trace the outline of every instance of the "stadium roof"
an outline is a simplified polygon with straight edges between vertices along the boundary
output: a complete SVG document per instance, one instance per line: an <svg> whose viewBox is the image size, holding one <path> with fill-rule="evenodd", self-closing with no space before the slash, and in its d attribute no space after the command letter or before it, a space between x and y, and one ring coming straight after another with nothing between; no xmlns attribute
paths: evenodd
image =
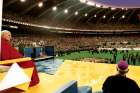
<svg viewBox="0 0 140 93"><path fill-rule="evenodd" d="M49 22L50 24L50 21L53 25L55 21L57 23L62 22L65 24L68 23L76 23L77 25L81 23L96 23L94 24L101 23L112 23L116 24L117 22L120 23L140 23L140 8L137 6L140 6L140 1L138 0L3 0L3 18L5 18L5 14L7 17L7 14L10 15L12 14L15 18L16 20L17 16L23 17L21 16L27 16L22 19L26 18L27 20L29 15L30 17L35 18L37 18L34 20L40 20L45 23ZM89 2L94 2L95 4L92 3L92 4Z"/></svg>
<svg viewBox="0 0 140 93"><path fill-rule="evenodd" d="M107 7L120 8L140 8L140 0L88 0L86 1L92 3L97 4L101 4L103 6ZM84 0L80 0L82 1Z"/></svg>

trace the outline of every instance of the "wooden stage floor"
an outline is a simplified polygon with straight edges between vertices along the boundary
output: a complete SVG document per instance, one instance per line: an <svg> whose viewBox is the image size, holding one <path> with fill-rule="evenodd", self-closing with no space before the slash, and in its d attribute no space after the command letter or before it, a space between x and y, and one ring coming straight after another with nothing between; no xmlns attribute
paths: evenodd
<svg viewBox="0 0 140 93"><path fill-rule="evenodd" d="M98 91L102 89L103 82L104 82L106 78L110 75L115 75L117 73L116 69L116 65L114 64L96 63L86 62L76 61L66 60L60 67L56 73L55 75L48 75L44 73L39 73L40 78L41 82L36 86L29 88L30 89L26 92L23 93L53 93L62 86L71 80L77 80L78 82L78 86L80 86L87 85L92 86L92 90L94 91ZM135 80L138 84L140 87L140 66L131 66L130 64L129 69L129 71L127 75L127 77L129 77Z"/></svg>

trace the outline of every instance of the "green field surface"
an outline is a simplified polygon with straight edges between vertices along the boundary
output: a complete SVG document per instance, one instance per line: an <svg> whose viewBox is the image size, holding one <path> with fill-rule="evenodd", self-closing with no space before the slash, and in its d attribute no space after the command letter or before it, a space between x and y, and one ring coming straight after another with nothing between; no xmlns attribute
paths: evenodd
<svg viewBox="0 0 140 93"><path fill-rule="evenodd" d="M113 54L110 54L108 51L107 53L103 52L98 53L94 52L92 55L92 52L86 51L82 51L78 52L73 52L69 54L65 53L61 56L57 57L58 58L66 60L77 60L85 58L90 58L105 59L109 59L107 60L112 59L113 59ZM122 59L123 59L123 57L124 53L119 53L122 51L118 51L117 54L116 58L116 62L117 62ZM129 53L127 54L131 54L136 55L138 52L140 58L140 50L135 51L137 50L132 50L127 52ZM140 65L140 62L137 62L140 60L136 60L136 65ZM134 64L131 62L130 60L130 64Z"/></svg>

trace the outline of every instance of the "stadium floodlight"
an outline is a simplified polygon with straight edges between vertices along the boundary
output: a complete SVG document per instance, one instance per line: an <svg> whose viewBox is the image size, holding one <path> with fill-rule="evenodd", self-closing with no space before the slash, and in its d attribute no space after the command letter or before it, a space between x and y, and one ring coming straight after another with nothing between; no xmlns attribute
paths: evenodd
<svg viewBox="0 0 140 93"><path fill-rule="evenodd" d="M58 10L57 9L57 7L55 6L51 9L54 11Z"/></svg>
<svg viewBox="0 0 140 93"><path fill-rule="evenodd" d="M128 8L125 8L125 10L128 10Z"/></svg>
<svg viewBox="0 0 140 93"><path fill-rule="evenodd" d="M88 16L87 12L86 14L85 12L85 16Z"/></svg>
<svg viewBox="0 0 140 93"><path fill-rule="evenodd" d="M81 3L87 3L87 0L80 0Z"/></svg>
<svg viewBox="0 0 140 93"><path fill-rule="evenodd" d="M103 6L101 7L103 8L109 8L109 7L105 5Z"/></svg>
<svg viewBox="0 0 140 93"><path fill-rule="evenodd" d="M18 29L18 26L16 26L10 25L10 28Z"/></svg>
<svg viewBox="0 0 140 93"><path fill-rule="evenodd" d="M122 15L123 20L125 17L125 15Z"/></svg>
<svg viewBox="0 0 140 93"><path fill-rule="evenodd" d="M19 0L22 2L26 2L26 0Z"/></svg>
<svg viewBox="0 0 140 93"><path fill-rule="evenodd" d="M58 10L57 9L57 7L55 6L51 9L54 11Z"/></svg>
<svg viewBox="0 0 140 93"><path fill-rule="evenodd" d="M64 12L66 15L68 13L68 9L65 9Z"/></svg>
<svg viewBox="0 0 140 93"><path fill-rule="evenodd" d="M95 17L97 17L96 13L94 16Z"/></svg>
<svg viewBox="0 0 140 93"><path fill-rule="evenodd" d="M105 19L106 17L104 14L103 18Z"/></svg>
<svg viewBox="0 0 140 93"><path fill-rule="evenodd" d="M43 2L39 2L38 5L38 7L42 7L43 6Z"/></svg>
<svg viewBox="0 0 140 93"><path fill-rule="evenodd" d="M126 8L121 8L123 10Z"/></svg>
<svg viewBox="0 0 140 93"><path fill-rule="evenodd" d="M96 4L93 2L87 2L87 5L91 6L95 6Z"/></svg>
<svg viewBox="0 0 140 93"><path fill-rule="evenodd" d="M78 15L78 11L77 12L76 10L75 15Z"/></svg>
<svg viewBox="0 0 140 93"><path fill-rule="evenodd" d="M117 8L113 8L112 6L111 10L115 10Z"/></svg>
<svg viewBox="0 0 140 93"><path fill-rule="evenodd" d="M113 16L112 18L114 19L116 17Z"/></svg>
<svg viewBox="0 0 140 93"><path fill-rule="evenodd" d="M100 8L102 6L100 4L96 4L96 7Z"/></svg>
<svg viewBox="0 0 140 93"><path fill-rule="evenodd" d="M5 21L5 18L1 19L4 21Z"/></svg>

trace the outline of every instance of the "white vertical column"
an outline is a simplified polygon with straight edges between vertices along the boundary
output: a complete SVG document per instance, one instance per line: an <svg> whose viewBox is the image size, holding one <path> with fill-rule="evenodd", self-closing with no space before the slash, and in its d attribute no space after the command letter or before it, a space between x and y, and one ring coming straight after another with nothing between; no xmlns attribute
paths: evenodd
<svg viewBox="0 0 140 93"><path fill-rule="evenodd" d="M1 56L1 36L2 24L2 12L3 4L3 0L0 0L0 58Z"/></svg>
<svg viewBox="0 0 140 93"><path fill-rule="evenodd" d="M0 0L0 31L1 31L2 27L2 12L3 4L3 0ZM0 32L0 33L1 33L1 32Z"/></svg>

